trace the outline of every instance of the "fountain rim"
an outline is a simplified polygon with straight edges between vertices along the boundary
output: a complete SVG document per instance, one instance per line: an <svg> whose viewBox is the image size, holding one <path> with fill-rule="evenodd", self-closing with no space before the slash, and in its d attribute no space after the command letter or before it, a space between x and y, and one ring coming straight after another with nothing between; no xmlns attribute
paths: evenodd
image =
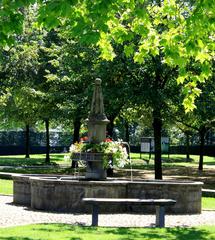
<svg viewBox="0 0 215 240"><path fill-rule="evenodd" d="M24 174L16 176L18 175L13 176L13 178L22 180L23 179L29 179L29 181L33 181L48 182L57 183L63 182L68 183L72 182L74 183L93 184L91 183L100 184L107 184L105 185L112 184L134 184L138 183L152 185L161 185L159 184L166 185L203 185L204 183L199 181L179 180L180 181L170 180L166 180L146 179L147 180L139 179L135 179L131 181L131 180L121 178L108 178L104 180L89 180L82 177L65 176L61 175L50 176L44 175Z"/></svg>

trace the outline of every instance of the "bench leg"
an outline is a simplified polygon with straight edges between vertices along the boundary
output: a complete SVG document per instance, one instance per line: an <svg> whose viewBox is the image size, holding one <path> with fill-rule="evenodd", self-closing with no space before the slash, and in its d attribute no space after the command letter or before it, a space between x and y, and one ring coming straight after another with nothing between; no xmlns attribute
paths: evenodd
<svg viewBox="0 0 215 240"><path fill-rule="evenodd" d="M163 206L156 206L156 227L165 227L165 207Z"/></svg>
<svg viewBox="0 0 215 240"><path fill-rule="evenodd" d="M99 208L98 204L93 204L92 209L92 226L98 226L98 218Z"/></svg>

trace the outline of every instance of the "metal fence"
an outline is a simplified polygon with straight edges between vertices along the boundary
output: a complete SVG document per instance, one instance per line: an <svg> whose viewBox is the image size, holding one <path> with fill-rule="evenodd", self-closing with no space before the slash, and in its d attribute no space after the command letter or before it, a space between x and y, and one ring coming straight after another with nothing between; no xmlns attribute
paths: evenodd
<svg viewBox="0 0 215 240"><path fill-rule="evenodd" d="M0 131L0 155L10 155L25 154L25 132L23 131ZM72 142L72 138L71 134L66 132L61 132L53 131L51 132L50 133L50 142L51 152L55 153L64 152L68 151L68 149ZM44 132L40 132L30 131L30 152L31 154L38 153L45 153L46 149L46 133Z"/></svg>

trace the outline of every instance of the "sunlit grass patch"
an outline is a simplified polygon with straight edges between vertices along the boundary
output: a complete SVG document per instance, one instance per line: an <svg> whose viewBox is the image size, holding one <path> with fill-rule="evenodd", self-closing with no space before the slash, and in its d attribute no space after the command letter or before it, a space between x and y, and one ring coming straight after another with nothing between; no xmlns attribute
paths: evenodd
<svg viewBox="0 0 215 240"><path fill-rule="evenodd" d="M125 240L167 240L165 239L172 240L178 239L183 240L200 240L202 239L207 240L211 240L215 238L215 226L206 226L191 228L130 228L96 227L92 227L74 226L66 224L39 224L35 225L31 225L15 227L5 228L0 229L0 239L4 239L19 240L23 239L36 240L54 240L58 239L63 240Z"/></svg>

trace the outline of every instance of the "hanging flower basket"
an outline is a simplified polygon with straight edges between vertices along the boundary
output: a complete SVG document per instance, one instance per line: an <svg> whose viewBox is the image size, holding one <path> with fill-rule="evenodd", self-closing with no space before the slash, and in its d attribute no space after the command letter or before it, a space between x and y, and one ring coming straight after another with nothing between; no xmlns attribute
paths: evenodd
<svg viewBox="0 0 215 240"><path fill-rule="evenodd" d="M88 162L98 161L102 161L104 159L111 161L113 160L113 158L112 154L101 153L87 152L73 152L71 155L71 159L75 161L79 161L80 160Z"/></svg>
<svg viewBox="0 0 215 240"><path fill-rule="evenodd" d="M79 161L80 160L88 162L99 162L97 161L103 162L103 168L107 168L111 166L124 167L124 166L128 161L128 156L126 148L125 148L121 142L111 141L109 140L111 139L106 139L105 141L97 144L93 143L89 143L83 142L72 144L70 148L70 158L75 161Z"/></svg>

